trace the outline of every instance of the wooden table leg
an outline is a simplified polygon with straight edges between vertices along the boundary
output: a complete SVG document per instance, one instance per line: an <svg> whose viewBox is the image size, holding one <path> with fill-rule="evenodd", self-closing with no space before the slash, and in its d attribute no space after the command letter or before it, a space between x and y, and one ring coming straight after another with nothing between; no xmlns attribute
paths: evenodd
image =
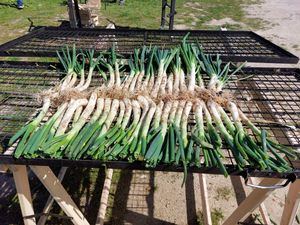
<svg viewBox="0 0 300 225"><path fill-rule="evenodd" d="M204 222L205 225L212 225L211 214L208 199L207 184L206 179L206 175L204 174L199 174L200 187L201 195L202 208L203 212Z"/></svg>
<svg viewBox="0 0 300 225"><path fill-rule="evenodd" d="M267 210L264 204L265 203L261 203L259 206L259 210L262 217L263 221L265 225L272 225L272 224L269 217ZM253 177L250 177L248 178L251 183L256 183L256 180L258 180Z"/></svg>
<svg viewBox="0 0 300 225"><path fill-rule="evenodd" d="M281 220L281 225L292 225L295 219L298 207L299 207L300 199L300 180L296 180L294 183L290 184L289 190L287 195L286 197L285 204Z"/></svg>
<svg viewBox="0 0 300 225"><path fill-rule="evenodd" d="M50 195L48 198L46 203L43 209L43 213L49 213L54 201L54 198ZM58 176L57 177L60 182L62 182L62 181L64 177L68 167L62 167L59 172ZM39 219L37 225L43 225L45 224L48 217L47 215L42 215Z"/></svg>
<svg viewBox="0 0 300 225"><path fill-rule="evenodd" d="M96 225L102 225L104 224L105 216L107 208L108 201L111 184L113 173L113 169L107 169L106 173L106 177L104 183L102 192L101 197L99 210L97 218Z"/></svg>
<svg viewBox="0 0 300 225"><path fill-rule="evenodd" d="M12 170L15 184L20 205L24 223L26 225L36 225L36 221L34 217L28 218L23 218L27 216L32 216L34 215L34 211L32 203L31 193L29 184L27 171L26 166L20 165L13 165L8 167Z"/></svg>
<svg viewBox="0 0 300 225"><path fill-rule="evenodd" d="M86 219L82 213L78 208L67 192L62 185L59 180L48 166L30 166L31 169L36 175L46 188L65 213L70 217L72 218L71 221L76 225L89 225L88 221Z"/></svg>
<svg viewBox="0 0 300 225"><path fill-rule="evenodd" d="M223 224L224 225L236 225L239 221L243 221L248 215L260 205L260 203L264 201L274 189L255 189L255 190L250 193L250 194L237 208L227 219ZM278 179L268 178L264 178L260 183L259 185L264 186L269 186L274 185L280 182L282 180Z"/></svg>

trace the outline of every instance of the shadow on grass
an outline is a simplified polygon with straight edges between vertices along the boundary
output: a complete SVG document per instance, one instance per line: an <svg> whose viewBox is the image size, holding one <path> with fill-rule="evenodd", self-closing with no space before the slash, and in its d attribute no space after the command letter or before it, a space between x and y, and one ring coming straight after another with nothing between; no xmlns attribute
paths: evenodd
<svg viewBox="0 0 300 225"><path fill-rule="evenodd" d="M17 8L17 5L14 3L0 3L0 8L3 7Z"/></svg>

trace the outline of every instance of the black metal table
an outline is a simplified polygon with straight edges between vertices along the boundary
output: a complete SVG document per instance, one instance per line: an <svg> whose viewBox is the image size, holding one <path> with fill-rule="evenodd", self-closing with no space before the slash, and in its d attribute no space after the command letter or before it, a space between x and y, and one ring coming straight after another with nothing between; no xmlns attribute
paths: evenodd
<svg viewBox="0 0 300 225"><path fill-rule="evenodd" d="M226 89L235 95L237 102L243 111L250 119L255 120L279 122L280 123L266 123L260 124L256 122L257 125L265 129L276 139L281 143L296 148L300 148L300 69L260 68L244 68L241 74L237 74L235 78L252 75L254 76L249 79L230 83ZM0 65L0 140L3 149L6 149L9 138L31 118L40 106L37 102L36 94L41 91L49 88L54 85L59 81L61 73L59 66L54 63L42 63L2 62ZM75 161L66 159L61 160L47 159L15 159L11 156L6 156L0 153L0 160L6 164L47 165L95 167L102 167L105 163L99 161L91 160L79 160ZM241 172L236 170L233 158L230 151L226 151L226 164L230 175L242 175L248 172L250 176L286 178L292 173L280 174L275 172L261 171L256 171L250 168L246 171ZM133 169L147 169L143 163L111 162L106 162L105 165L110 168ZM196 168L189 168L189 172L210 173L220 173L219 169L206 167ZM159 165L155 170L176 171L183 171L181 167ZM95 86L99 84L99 77L96 75L91 86ZM292 172L300 177L300 172L299 167ZM296 129L279 124L288 124L295 127ZM293 165L299 162L289 162Z"/></svg>
<svg viewBox="0 0 300 225"><path fill-rule="evenodd" d="M205 52L209 54L220 54L223 59L228 61L243 62L241 61L255 62L278 63L297 63L299 59L294 55L276 45L253 32L249 31L233 31L187 30L155 30L133 29L92 29L86 28L74 29L63 27L42 27L26 35L0 46L0 56L31 56L35 57L40 56L56 56L56 50L60 50L62 46L76 44L77 48L94 48L99 51L106 50L113 45L111 43L117 43L117 51L123 54L127 54L132 53L133 49L142 45L156 45L165 48L179 44L183 37L189 33L190 41L197 41L202 45Z"/></svg>
<svg viewBox="0 0 300 225"><path fill-rule="evenodd" d="M98 51L105 50L117 42L117 50L124 54L130 54L134 47L138 47L144 44L154 44L165 48L178 44L184 35L190 33L191 40L196 40L200 42L207 53L214 54L219 53L225 61L271 62L276 63L297 63L299 58L252 32L246 31L168 31L146 30L114 30L92 29L78 29L46 27L34 31L29 34L0 46L0 56L54 57L56 51L65 45L76 43L77 47L85 49L94 47ZM139 162L130 164L126 162L103 162L92 160L44 159L14 159L12 155L3 154L7 146L8 139L25 123L33 117L36 109L41 106L37 103L35 94L52 86L60 80L61 73L58 66L54 63L22 62L14 62L2 61L0 65L0 140L2 152L0 156L0 165L5 164L15 168L14 174L18 192L23 194L19 199L31 201L28 182L24 165L28 165L34 172L59 204L75 224L88 224L86 220L48 166L55 165L62 166L101 167L105 164L108 168L135 169L147 169L144 164ZM299 130L300 124L300 69L264 68L245 68L237 77L252 75L251 79L231 83L227 88L235 97L242 110L250 119L264 121L272 121L276 123L255 122L266 130L281 143L299 149L300 145L300 135ZM274 185L278 182L278 178L295 180L300 177L300 161L289 161L294 168L292 172L283 174L269 171L257 171L250 168L242 172L238 171L229 152L224 149L226 153L226 164L230 175L254 176L263 177L262 185ZM246 209L250 210L265 199L269 191L254 191L233 214L227 222L229 225L245 212L238 211ZM188 172L209 173L219 174L218 169L205 167L197 168L191 167ZM154 170L171 171L183 171L181 167L160 165ZM24 201L20 207L24 210L28 209L25 215L33 214L32 204L25 205ZM288 199L293 199L294 190L288 193ZM297 188L299 184L298 179L292 187ZM280 124L290 124L289 127ZM275 179L265 179L270 177Z"/></svg>

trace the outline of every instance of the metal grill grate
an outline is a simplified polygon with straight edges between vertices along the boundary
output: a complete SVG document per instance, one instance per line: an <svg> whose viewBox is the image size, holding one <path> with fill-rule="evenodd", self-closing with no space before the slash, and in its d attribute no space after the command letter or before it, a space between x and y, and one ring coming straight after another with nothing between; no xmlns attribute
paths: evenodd
<svg viewBox="0 0 300 225"><path fill-rule="evenodd" d="M300 148L300 74L300 70L294 69L245 68L237 77L253 75L250 79L230 83L226 89L235 95L236 100L244 113L258 125L266 130L281 143L291 146L294 148ZM47 63L19 63L15 62L9 63L0 63L0 141L4 150L11 135L15 133L21 126L33 116L36 110L41 105L37 102L36 93L49 88L59 81L61 73L55 66ZM87 160L74 161L68 160L36 159L28 160L22 159L16 160L9 156L0 155L0 159L4 162L9 163L26 163L46 165L61 165L72 166L70 165L99 167L103 164L99 161ZM106 165L115 168L145 169L141 163L111 162ZM237 173L235 169L235 164L232 156L228 150L227 161L229 172L233 174ZM218 169L210 168L191 168L191 171L214 173L219 173ZM160 165L155 170L160 170L181 171L182 168L166 166ZM251 175L262 176L270 176L270 173L254 171ZM287 124L297 127L297 130L279 124L278 123ZM273 121L278 124L267 123L260 122L262 120ZM272 173L272 176L285 176L285 174L280 174ZM97 85L96 80L100 80L95 77L93 85Z"/></svg>
<svg viewBox="0 0 300 225"><path fill-rule="evenodd" d="M142 30L126 29L111 30L107 29L78 29L74 30L70 28L44 27L34 31L29 34L0 46L0 55L3 56L55 56L55 51L66 45L71 45L75 43L77 47L85 49L90 48L94 48L98 50L107 50L115 41L117 44L117 50L123 54L132 53L133 48L138 47L145 44L166 47L177 45L187 33L190 33L190 41L198 40L203 47L206 53L213 54L220 54L224 60L237 61L280 63L297 63L299 59L295 56L258 35L253 32L247 31L207 31L203 30L191 31Z"/></svg>

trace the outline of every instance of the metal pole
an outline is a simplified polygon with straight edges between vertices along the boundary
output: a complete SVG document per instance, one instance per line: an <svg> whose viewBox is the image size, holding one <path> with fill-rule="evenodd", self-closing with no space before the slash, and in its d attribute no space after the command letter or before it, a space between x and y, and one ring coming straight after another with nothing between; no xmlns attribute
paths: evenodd
<svg viewBox="0 0 300 225"><path fill-rule="evenodd" d="M74 0L68 0L68 11L70 24L71 28L77 28L77 24L76 17L75 7Z"/></svg>
<svg viewBox="0 0 300 225"><path fill-rule="evenodd" d="M166 20L165 16L166 18L166 14L165 10L166 12L167 0L162 0L162 6L161 21L161 29L163 29L165 25Z"/></svg>
<svg viewBox="0 0 300 225"><path fill-rule="evenodd" d="M71 28L76 28L81 27L81 23L80 19L79 10L78 1L76 0L68 0L68 5L69 19Z"/></svg>
<svg viewBox="0 0 300 225"><path fill-rule="evenodd" d="M171 7L169 17L169 30L173 30L174 24L174 17L176 13L175 8L176 0L171 0Z"/></svg>

